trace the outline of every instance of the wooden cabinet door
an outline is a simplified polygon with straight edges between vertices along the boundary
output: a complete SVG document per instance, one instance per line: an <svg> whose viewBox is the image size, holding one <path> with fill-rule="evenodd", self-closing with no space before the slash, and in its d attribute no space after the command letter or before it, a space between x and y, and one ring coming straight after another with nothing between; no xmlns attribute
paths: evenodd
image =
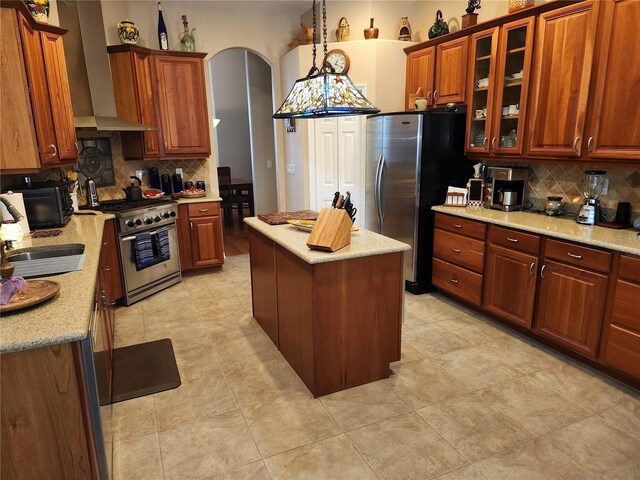
<svg viewBox="0 0 640 480"><path fill-rule="evenodd" d="M421 96L427 98L429 107L433 105L434 74L435 60L435 47L430 47L419 51L411 52L407 57L406 85L405 90L405 110L413 109L415 105L409 105L409 95L414 94L421 88Z"/></svg>
<svg viewBox="0 0 640 480"><path fill-rule="evenodd" d="M120 262L117 245L117 239L115 231L115 220L112 219L105 222L102 240L99 263L102 274L102 287L108 295L110 301L115 301L123 296Z"/></svg>
<svg viewBox="0 0 640 480"><path fill-rule="evenodd" d="M190 218L191 233L192 261L193 267L202 267L207 266L222 265L224 260L223 256L222 231L221 220L219 216L212 216L212 217Z"/></svg>
<svg viewBox="0 0 640 480"><path fill-rule="evenodd" d="M540 334L549 338L588 357L596 358L597 350L604 310L605 299L607 290L608 276L545 259L540 273L541 277L535 328Z"/></svg>
<svg viewBox="0 0 640 480"><path fill-rule="evenodd" d="M433 96L435 105L445 105L448 103L462 103L466 102L466 91L469 37L463 37L458 39L447 42L437 45L435 83L435 88Z"/></svg>
<svg viewBox="0 0 640 480"><path fill-rule="evenodd" d="M1 150L0 163L0 169L3 174L10 170L25 169L36 169L40 167L36 137L34 129L29 90L21 46L20 32L23 19L21 15L16 16L15 10L0 7L0 21L2 32L2 40L0 44L0 67L1 72L0 107L2 130L0 145Z"/></svg>
<svg viewBox="0 0 640 480"><path fill-rule="evenodd" d="M599 1L587 1L572 6L545 13L540 16L538 23L534 68L535 77L532 85L531 114L527 129L529 133L528 154L535 155L574 157L581 157L589 90L591 81L592 65L598 20Z"/></svg>
<svg viewBox="0 0 640 480"><path fill-rule="evenodd" d="M153 70L151 64L151 57L138 52L131 52L135 79L139 112L139 121L145 125L157 127L157 113L153 87ZM145 158L154 158L160 155L159 131L143 131L144 143L144 154Z"/></svg>
<svg viewBox="0 0 640 480"><path fill-rule="evenodd" d="M50 102L56 139L56 144L60 162L71 161L78 159L78 151L76 134L68 78L62 37L58 34L42 31L40 34Z"/></svg>
<svg viewBox="0 0 640 480"><path fill-rule="evenodd" d="M279 346L278 329L278 313L276 279L276 247L274 242L253 228L249 228L249 239L251 279L253 316L277 347Z"/></svg>
<svg viewBox="0 0 640 480"><path fill-rule="evenodd" d="M506 24L501 27L498 61L495 84L495 107L492 114L492 135L491 140L492 150L495 155L521 155L524 149L525 137L525 128L531 71L535 22L534 16ZM516 113L508 111L510 106L517 106Z"/></svg>
<svg viewBox="0 0 640 480"><path fill-rule="evenodd" d="M489 153L492 144L487 140L493 137L491 120L494 115L494 93L497 83L503 83L502 78L496 78L496 69L499 33L498 27L471 35L471 46L468 81L467 87L469 92L466 137L465 149L467 153Z"/></svg>
<svg viewBox="0 0 640 480"><path fill-rule="evenodd" d="M163 153L169 155L180 154L210 156L209 124L205 85L203 61L198 57L154 55L158 105L163 144Z"/></svg>
<svg viewBox="0 0 640 480"><path fill-rule="evenodd" d="M600 35L595 86L595 93L591 104L590 121L587 144L588 150L587 155L592 158L629 159L640 160L640 111L637 100L640 96L640 62L636 59L640 48L640 2L633 0L617 0L606 2L601 6L604 10L600 23Z"/></svg>
<svg viewBox="0 0 640 480"><path fill-rule="evenodd" d="M486 309L508 320L531 329L532 323L537 275L538 257L509 249L493 244L489 244L484 280L485 286L483 304Z"/></svg>

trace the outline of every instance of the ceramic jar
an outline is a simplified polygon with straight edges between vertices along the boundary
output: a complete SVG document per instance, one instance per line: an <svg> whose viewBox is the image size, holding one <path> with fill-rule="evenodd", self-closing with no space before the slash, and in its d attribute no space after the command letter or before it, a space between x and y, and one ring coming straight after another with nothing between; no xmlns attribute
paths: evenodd
<svg viewBox="0 0 640 480"><path fill-rule="evenodd" d="M550 216L557 216L561 214L562 204L562 196L548 196L545 205L545 213Z"/></svg>
<svg viewBox="0 0 640 480"><path fill-rule="evenodd" d="M36 21L43 23L48 23L49 11L50 11L49 0L26 0L26 4L30 13Z"/></svg>
<svg viewBox="0 0 640 480"><path fill-rule="evenodd" d="M119 23L117 27L119 36L122 42L123 43L136 44L139 38L139 31L137 27L134 22L128 20L124 20Z"/></svg>

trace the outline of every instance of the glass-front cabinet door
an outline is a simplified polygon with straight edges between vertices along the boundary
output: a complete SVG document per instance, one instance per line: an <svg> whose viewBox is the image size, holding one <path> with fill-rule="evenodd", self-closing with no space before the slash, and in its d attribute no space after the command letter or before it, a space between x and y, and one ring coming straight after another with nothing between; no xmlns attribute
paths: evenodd
<svg viewBox="0 0 640 480"><path fill-rule="evenodd" d="M499 32L499 27L478 33L471 36L470 69L468 76L469 106L469 111L467 115L466 148L467 153L490 153L490 140L492 136L492 119L494 115L494 96L496 80L497 59Z"/></svg>
<svg viewBox="0 0 640 480"><path fill-rule="evenodd" d="M492 152L497 154L519 155L523 153L524 137L524 121L530 80L534 25L535 18L531 17L503 25L501 29L499 63L496 76L495 103L495 109L492 115L493 123L491 142Z"/></svg>

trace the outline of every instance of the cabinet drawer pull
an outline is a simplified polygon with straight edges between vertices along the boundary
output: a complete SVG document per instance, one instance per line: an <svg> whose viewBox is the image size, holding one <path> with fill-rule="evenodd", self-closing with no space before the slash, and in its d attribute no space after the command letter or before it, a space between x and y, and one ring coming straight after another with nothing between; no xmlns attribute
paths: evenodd
<svg viewBox="0 0 640 480"><path fill-rule="evenodd" d="M514 243L518 243L518 239L515 239L510 237L506 237L506 239L510 242Z"/></svg>
<svg viewBox="0 0 640 480"><path fill-rule="evenodd" d="M209 211L208 207L207 209L199 209L198 211L202 213L207 212Z"/></svg>
<svg viewBox="0 0 640 480"><path fill-rule="evenodd" d="M74 142L74 143L76 154L79 154L79 147L77 142Z"/></svg>
<svg viewBox="0 0 640 480"><path fill-rule="evenodd" d="M430 102L432 93L431 91L428 91L426 95L426 98L428 102Z"/></svg>
<svg viewBox="0 0 640 480"><path fill-rule="evenodd" d="M168 150L168 145L167 141L164 141L164 149L167 150Z"/></svg>
<svg viewBox="0 0 640 480"><path fill-rule="evenodd" d="M437 99L438 94L438 90L436 89L433 93L433 100L436 101Z"/></svg>
<svg viewBox="0 0 640 480"><path fill-rule="evenodd" d="M530 267L529 271L531 276L535 275L534 274L534 272L535 262L532 262L530 266Z"/></svg>
<svg viewBox="0 0 640 480"><path fill-rule="evenodd" d="M452 248L452 251L455 253L460 253L461 251L461 250L456 248Z"/></svg>
<svg viewBox="0 0 640 480"><path fill-rule="evenodd" d="M572 258L578 259L582 259L583 258L582 255L572 254L571 252L567 252L567 255Z"/></svg>
<svg viewBox="0 0 640 480"><path fill-rule="evenodd" d="M190 230L193 231L193 224L194 223L190 222Z"/></svg>
<svg viewBox="0 0 640 480"><path fill-rule="evenodd" d="M573 144L573 148L577 155L580 155L579 146L580 137L578 136L576 137L575 138Z"/></svg>
<svg viewBox="0 0 640 480"><path fill-rule="evenodd" d="M148 142L146 142L146 146L147 150L151 150L151 144Z"/></svg>
<svg viewBox="0 0 640 480"><path fill-rule="evenodd" d="M588 141L588 145L587 145L589 154L591 151L592 153L592 147L593 137L589 137Z"/></svg>
<svg viewBox="0 0 640 480"><path fill-rule="evenodd" d="M496 137L494 137L496 136L492 137L491 144L492 149L495 149L496 141Z"/></svg>
<svg viewBox="0 0 640 480"><path fill-rule="evenodd" d="M454 284L458 284L460 282L456 279L452 278L451 277L450 282Z"/></svg>
<svg viewBox="0 0 640 480"><path fill-rule="evenodd" d="M109 271L111 270L111 266L106 266L104 267L103 268L104 271Z"/></svg>
<svg viewBox="0 0 640 480"><path fill-rule="evenodd" d="M485 147L487 144L487 142L488 138L486 137L484 137L483 141L483 145L481 146Z"/></svg>
<svg viewBox="0 0 640 480"><path fill-rule="evenodd" d="M51 151L50 156L55 157L57 156L58 152L57 148L55 144L50 144L49 147L50 153Z"/></svg>
<svg viewBox="0 0 640 480"><path fill-rule="evenodd" d="M462 228L462 225L458 224L454 224L452 225L454 228L458 228L458 229Z"/></svg>
<svg viewBox="0 0 640 480"><path fill-rule="evenodd" d="M540 271L541 278L545 278L544 274L546 267L546 265L543 265L541 268L541 273Z"/></svg>

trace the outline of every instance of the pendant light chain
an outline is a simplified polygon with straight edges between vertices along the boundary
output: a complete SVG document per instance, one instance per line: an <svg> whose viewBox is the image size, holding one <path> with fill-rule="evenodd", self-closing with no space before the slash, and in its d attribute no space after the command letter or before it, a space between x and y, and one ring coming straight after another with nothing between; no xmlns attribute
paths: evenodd
<svg viewBox="0 0 640 480"><path fill-rule="evenodd" d="M326 56L328 50L327 49L327 36L326 15L326 4L325 0L322 0L322 11L323 33L323 45L324 55Z"/></svg>
<svg viewBox="0 0 640 480"><path fill-rule="evenodd" d="M312 22L313 34L312 62L312 68L309 73L309 77L317 70L316 63L316 0L313 0L312 12L313 18Z"/></svg>

